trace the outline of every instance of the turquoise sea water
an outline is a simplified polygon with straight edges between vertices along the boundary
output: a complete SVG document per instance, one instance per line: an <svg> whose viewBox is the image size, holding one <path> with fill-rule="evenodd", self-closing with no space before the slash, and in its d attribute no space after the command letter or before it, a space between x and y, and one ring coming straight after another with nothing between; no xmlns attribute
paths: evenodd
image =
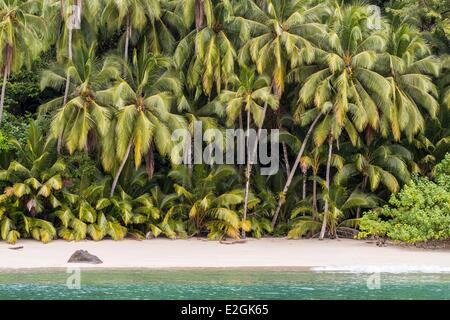
<svg viewBox="0 0 450 320"><path fill-rule="evenodd" d="M69 289L66 284L69 275L64 271L38 271L0 272L0 300L31 299L57 300L64 299L87 299L91 300L118 299L142 299L146 300L159 299L224 299L228 300L243 299L352 299L450 299L450 273L435 274L415 273L405 273L401 274L383 273L379 275L379 286L373 275L364 273L320 272L288 270L208 270L111 270L81 271L80 289ZM369 285L373 289L368 289L367 282L372 275Z"/></svg>

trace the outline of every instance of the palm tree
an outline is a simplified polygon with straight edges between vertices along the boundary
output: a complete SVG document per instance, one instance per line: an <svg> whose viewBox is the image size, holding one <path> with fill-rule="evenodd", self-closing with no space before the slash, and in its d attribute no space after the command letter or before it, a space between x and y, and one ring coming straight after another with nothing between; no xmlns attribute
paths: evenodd
<svg viewBox="0 0 450 320"><path fill-rule="evenodd" d="M432 119L436 119L439 111L439 102L437 101L438 91L431 78L439 75L440 66L438 60L432 56L429 48L419 32L404 24L395 30L390 29L386 52L381 55L377 62L377 69L388 77L385 78L390 82L392 89L392 106L389 113L385 113L384 117L389 117L391 125L380 128L386 133L391 131L395 139L399 140L403 131L410 142L416 133L423 132L425 125L425 120L422 109L427 111Z"/></svg>
<svg viewBox="0 0 450 320"><path fill-rule="evenodd" d="M186 127L184 119L171 113L170 109L175 96L180 96L181 85L177 77L168 71L171 66L170 59L159 55L148 54L145 42L139 54L135 49L131 65L125 65L125 78L118 81L114 89L115 100L119 110L117 116L115 131L115 136L108 137L116 142L117 157L120 161L120 165L116 172L111 191L112 198L121 173L133 149L135 167L137 168L141 165L143 156L149 155L153 162L153 143L161 155L169 155L172 146L171 137L171 130ZM104 163L110 169L113 165L111 161L114 157L114 145L110 145L103 155ZM110 130L110 135L114 134L114 130Z"/></svg>
<svg viewBox="0 0 450 320"><path fill-rule="evenodd" d="M195 0L195 10L194 11L192 5L194 1L190 0L180 2L178 10L184 10L184 14L186 21L186 26L188 29L195 13L196 29L185 36L179 43L174 54L174 60L178 69L185 70L186 77L186 81L188 89L195 89L195 98L198 99L202 92L210 98L214 86L218 94L220 93L223 85L227 86L231 77L234 73L234 68L236 57L236 51L232 39L230 38L231 28L229 20L231 7L227 5L228 1L219 1L214 5L213 1L209 0ZM207 24L203 25L203 15L207 16Z"/></svg>
<svg viewBox="0 0 450 320"><path fill-rule="evenodd" d="M65 144L72 155L75 150L89 150L97 142L101 141L107 132L112 112L108 109L109 91L101 90L107 88L119 75L118 65L111 59L107 59L102 63L96 58L95 43L88 49L83 46L78 46L75 50L75 55L67 67L63 68L59 65L55 65L52 69L43 71L41 82L41 88L51 87L57 90L61 89L69 78L70 93L67 102L57 110L53 117L51 128L53 137L58 138L61 144ZM67 97L56 98L41 106L40 110L41 114L60 106Z"/></svg>
<svg viewBox="0 0 450 320"><path fill-rule="evenodd" d="M245 41L240 51L239 58L241 64L246 63L250 60L255 62L258 72L271 74L274 93L280 98L284 91L285 85L286 71L288 67L295 68L305 63L311 63L315 56L315 48L311 40L315 37L322 35L325 31L324 27L320 22L321 18L330 12L325 5L307 6L304 1L268 1L262 8L252 1L244 1L236 10L237 16L234 20L236 24L240 26ZM287 184L289 188L305 148L305 143L289 175ZM283 197L281 197L279 207L275 213L273 221L274 225L282 205ZM307 142L309 134L304 141Z"/></svg>
<svg viewBox="0 0 450 320"><path fill-rule="evenodd" d="M39 15L39 1L4 0L0 2L0 64L3 75L3 81L0 102L0 126L2 121L6 90L7 81L12 71L20 70L22 66L30 67L33 60L45 49L47 45L45 41L46 29L45 21Z"/></svg>
<svg viewBox="0 0 450 320"><path fill-rule="evenodd" d="M325 35L325 28L320 22L322 17L329 13L328 7L323 4L310 6L309 1L297 0L291 1L285 0L266 0L266 11L253 1L247 0L240 3L237 7L234 22L241 29L240 34L243 39L243 45L239 54L239 60L241 64L249 64L249 60L255 62L258 72L271 75L274 87L274 93L280 97L284 93L286 70L297 67L305 63L311 63L315 56L315 48L312 41L313 37L319 37Z"/></svg>
<svg viewBox="0 0 450 320"><path fill-rule="evenodd" d="M310 203L305 203L305 201L301 201L291 214L291 227L287 237L292 238L298 238L310 232L314 232L323 229L323 221L326 219L329 232L331 236L336 237L339 230L345 231L349 228L354 229L360 220L353 218L353 211L358 208L373 208L378 205L379 199L373 195L364 193L357 188L350 193L345 187L334 185L322 194L322 198L327 198L329 203L329 210L325 212L322 221L315 220L315 216L306 214L314 211Z"/></svg>
<svg viewBox="0 0 450 320"><path fill-rule="evenodd" d="M238 117L243 111L247 112L247 133L249 135L252 119L258 128L257 137L252 150L249 137L247 135L247 159L246 182L243 220L247 219L248 202L249 198L250 180L252 169L252 160L254 157L268 106L275 110L278 108L278 100L271 92L270 78L263 76L256 76L254 69L249 69L242 67L241 76L235 82L235 91L223 91L219 98L219 100L227 104L226 113L228 117L227 124L230 125L235 122ZM245 230L243 230L243 238L245 238Z"/></svg>
<svg viewBox="0 0 450 320"><path fill-rule="evenodd" d="M50 26L50 30L60 31L58 39L52 39L59 32L49 35L51 41L57 41L57 57L58 61L62 62L63 58L67 58L67 63L71 65L73 58L74 34L74 30L83 30L82 32L77 32L78 36L78 46L82 45L83 36L88 34L85 29L95 29L91 33L95 34L96 23L93 21L101 6L101 0L93 0L86 3L82 0L74 0L70 1L58 0L50 0L50 4L46 4L45 7L60 7L59 14L50 9L44 8L43 17L49 21ZM69 72L67 73L65 82L64 97L61 105L65 106L68 101L71 81ZM57 146L57 153L60 154L62 145L62 138L63 132L60 132L58 137ZM83 20L83 29L81 26Z"/></svg>
<svg viewBox="0 0 450 320"><path fill-rule="evenodd" d="M355 145L357 137L356 131L366 130L366 140L373 140L373 132L382 126L381 119L390 120L390 117L380 117L390 113L390 94L390 83L380 74L373 70L378 54L385 46L385 40L382 34L367 28L367 6L353 6L337 7L332 19L329 35L320 42L321 52L317 56L318 65L306 69L308 75L302 84L299 94L299 103L304 106L313 105L317 108L329 111L316 131L314 139L317 146L328 140L329 149L329 160L327 164L331 164L333 141L338 139L344 128ZM300 80L305 71L300 68L292 70L291 78ZM327 165L327 177L331 166ZM272 223L276 223L277 213ZM353 116L350 120L348 113ZM323 224L326 228L326 220ZM324 207L328 207L327 202Z"/></svg>

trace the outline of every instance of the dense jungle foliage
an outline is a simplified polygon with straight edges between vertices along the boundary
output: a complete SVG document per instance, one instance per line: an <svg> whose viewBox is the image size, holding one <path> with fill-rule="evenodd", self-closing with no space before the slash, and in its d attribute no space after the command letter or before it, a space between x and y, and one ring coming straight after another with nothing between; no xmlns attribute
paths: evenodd
<svg viewBox="0 0 450 320"><path fill-rule="evenodd" d="M273 236L302 237L384 237L409 242L449 239L450 231L450 1L444 0L339 1L331 0L0 0L0 65L2 80L0 107L0 238L12 244L22 237L48 242L59 237L70 241L156 237L181 238L196 236L214 239ZM172 133L181 128L193 134L195 122L202 122L202 129L280 129L279 170L269 177L261 174L261 165L179 164ZM187 145L184 156L192 157L191 144ZM207 135L205 145L214 139Z"/></svg>

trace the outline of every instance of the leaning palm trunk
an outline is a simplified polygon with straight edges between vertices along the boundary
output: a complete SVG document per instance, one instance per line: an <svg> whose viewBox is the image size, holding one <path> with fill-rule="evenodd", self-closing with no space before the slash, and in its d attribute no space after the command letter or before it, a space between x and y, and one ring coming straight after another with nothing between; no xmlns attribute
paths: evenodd
<svg viewBox="0 0 450 320"><path fill-rule="evenodd" d="M130 139L125 156L120 165L113 182L112 185L110 195L111 199L114 196L115 190L117 186L119 178L129 157L133 143L131 142L134 140Z"/></svg>
<svg viewBox="0 0 450 320"><path fill-rule="evenodd" d="M296 171L299 165L307 144L314 128L319 120L322 114L320 112L319 114L315 119L311 125L308 131L302 144L296 160L292 168L289 176L283 190L283 194L287 193L290 186L294 177ZM274 227L278 218L281 208L284 203L284 197L280 197L276 211L272 221L272 227Z"/></svg>
<svg viewBox="0 0 450 320"><path fill-rule="evenodd" d="M326 173L326 186L328 193L330 189L330 178L331 162L333 147L333 139L334 138L330 137L328 143L329 141L329 148L327 164ZM323 240L325 235L327 223L327 218L329 207L329 200L325 198L324 211L324 216L321 230L319 240Z"/></svg>

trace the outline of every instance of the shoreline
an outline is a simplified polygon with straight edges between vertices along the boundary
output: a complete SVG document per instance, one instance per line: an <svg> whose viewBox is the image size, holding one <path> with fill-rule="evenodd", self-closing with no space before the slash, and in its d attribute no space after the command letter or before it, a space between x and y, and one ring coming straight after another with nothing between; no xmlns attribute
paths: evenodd
<svg viewBox="0 0 450 320"><path fill-rule="evenodd" d="M282 238L265 238L261 239L248 239L246 243L227 245L214 241L191 239L181 240L155 239L142 241L128 240L117 242L111 240L71 242L58 240L45 244L32 240L21 240L15 246L0 242L0 272L20 272L44 270L65 270L69 267L80 267L86 270L113 269L151 269L155 270L200 269L249 269L333 271L352 272L450 272L450 251L443 249L427 249L392 246L380 247L366 241L345 239L320 241L315 239L289 240ZM78 249L86 250L100 258L104 262L98 265L75 263L66 263L70 256ZM22 250L9 250L10 247L24 246Z"/></svg>

